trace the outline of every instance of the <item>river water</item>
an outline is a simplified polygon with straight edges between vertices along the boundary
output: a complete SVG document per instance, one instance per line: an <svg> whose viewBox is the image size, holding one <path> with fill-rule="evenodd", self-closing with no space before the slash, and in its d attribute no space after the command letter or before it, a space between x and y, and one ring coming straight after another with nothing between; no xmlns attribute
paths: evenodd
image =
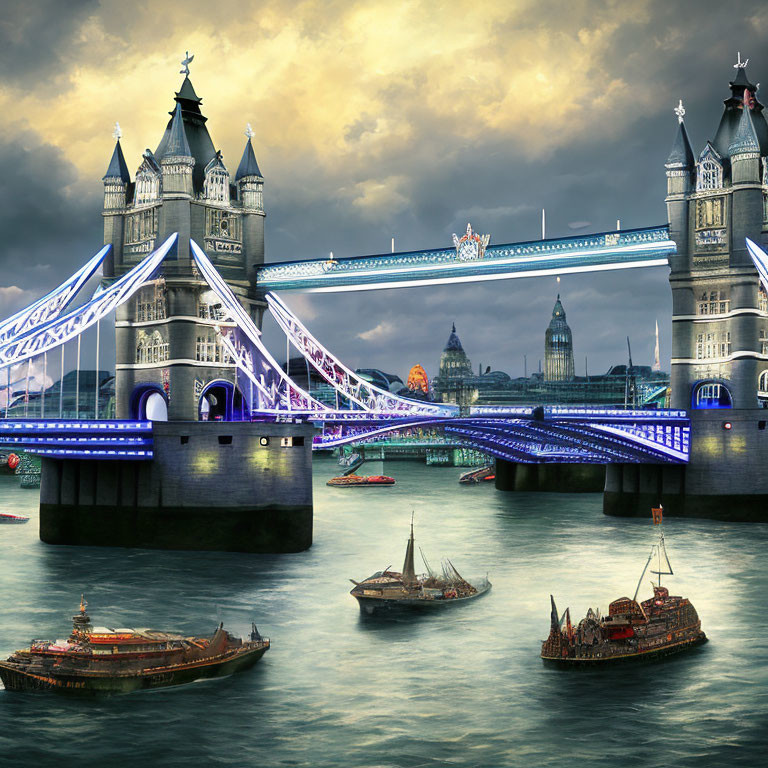
<svg viewBox="0 0 768 768"><path fill-rule="evenodd" d="M675 576L668 580L673 593L690 596L712 641L694 652L654 665L586 671L562 671L545 667L537 656L549 626L549 593L554 592L561 612L569 604L573 618L633 591L654 536L650 520L603 517L600 495L501 493L491 487L459 487L460 470L403 462L385 465L397 486L371 489L327 488L324 481L335 473L335 462L320 458L315 463L315 538L312 550L295 555L265 556L46 546L37 540L37 492L19 489L14 477L0 477L0 504L5 511L28 513L34 518L25 526L0 526L0 652L3 656L35 637L66 637L82 591L86 593L93 622L109 626L149 626L201 634L211 632L219 621L236 634L247 633L252 618L274 646L253 669L228 678L150 692L82 701L50 694L0 692L0 766L140 765L151 766L311 766L315 768L557 766L764 766L768 729L768 526L668 519L664 527ZM347 581L402 562L412 509L416 516L416 538L434 567L446 555L466 577L489 574L493 591L476 601L435 614L381 619L361 616Z"/></svg>

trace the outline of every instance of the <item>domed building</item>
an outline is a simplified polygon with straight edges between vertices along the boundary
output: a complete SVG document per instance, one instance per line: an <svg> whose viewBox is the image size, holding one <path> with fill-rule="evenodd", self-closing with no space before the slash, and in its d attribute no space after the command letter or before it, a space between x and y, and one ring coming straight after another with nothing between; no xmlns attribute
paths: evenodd
<svg viewBox="0 0 768 768"><path fill-rule="evenodd" d="M435 394L444 402L463 404L462 390L464 385L464 380L473 376L472 364L466 353L456 332L455 324L453 324L452 329L441 356L438 375L433 383Z"/></svg>
<svg viewBox="0 0 768 768"><path fill-rule="evenodd" d="M566 315L558 294L552 313L552 318L545 334L545 360L544 377L546 381L569 381L574 379L575 373L572 337L571 331L566 321Z"/></svg>

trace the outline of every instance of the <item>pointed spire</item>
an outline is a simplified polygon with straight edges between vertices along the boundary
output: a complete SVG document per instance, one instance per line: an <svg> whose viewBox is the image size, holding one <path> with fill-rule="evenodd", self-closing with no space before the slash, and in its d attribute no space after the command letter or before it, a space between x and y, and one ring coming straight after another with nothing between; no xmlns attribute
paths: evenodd
<svg viewBox="0 0 768 768"><path fill-rule="evenodd" d="M694 155L691 144L684 121L685 110L680 99L678 105L674 111L678 118L678 130L669 155L666 162L666 168L690 169L694 167L695 163Z"/></svg>
<svg viewBox="0 0 768 768"><path fill-rule="evenodd" d="M193 102L199 105L202 103L202 99L197 95L188 76L186 76L179 91L176 94L176 100L183 100Z"/></svg>
<svg viewBox="0 0 768 768"><path fill-rule="evenodd" d="M169 133L168 141L164 149L163 156L188 157L192 157L184 126L181 105L177 104L172 120Z"/></svg>
<svg viewBox="0 0 768 768"><path fill-rule="evenodd" d="M253 133L250 129L250 125L248 125L248 129L246 130L247 140L240 163L237 170L235 178L236 182L245 177L252 176L262 177L262 174L257 163L252 145L251 137Z"/></svg>
<svg viewBox="0 0 768 768"><path fill-rule="evenodd" d="M560 295L558 292L556 301L553 308L552 315L552 320L560 320L565 321L566 315L562 304L560 299Z"/></svg>
<svg viewBox="0 0 768 768"><path fill-rule="evenodd" d="M103 180L110 178L119 178L122 182L126 184L130 182L130 176L120 143L120 140L118 136L116 143L108 168Z"/></svg>
<svg viewBox="0 0 768 768"><path fill-rule="evenodd" d="M752 110L750 106L751 95L747 89L744 89L744 100L740 118L729 145L729 155L755 153L760 153L759 141L757 136L752 118Z"/></svg>

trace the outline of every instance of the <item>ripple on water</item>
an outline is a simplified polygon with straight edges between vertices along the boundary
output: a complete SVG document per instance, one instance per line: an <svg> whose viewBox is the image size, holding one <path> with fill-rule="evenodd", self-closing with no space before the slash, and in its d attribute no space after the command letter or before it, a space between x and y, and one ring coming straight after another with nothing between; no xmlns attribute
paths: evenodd
<svg viewBox="0 0 768 768"><path fill-rule="evenodd" d="M274 647L252 671L221 680L107 699L75 700L55 696L0 693L0 763L4 767L68 765L87 757L89 763L203 764L215 766L311 766L321 768L454 766L458 768L608 766L703 768L761 764L766 745L764 726L768 709L767 526L669 519L664 527L674 568L673 591L692 597L712 641L695 652L660 665L569 673L545 667L538 658L539 644L548 632L550 591L575 617L633 591L653 536L648 520L604 518L599 495L503 494L488 486L458 487L459 470L404 463L386 465L399 482L394 487L359 491L324 486L335 465L321 458L315 464L315 545L308 552L280 557L44 546L37 539L36 493L18 489L14 478L0 477L0 503L5 511L32 514L29 525L0 527L0 653L8 652L37 636L62 637L82 590L88 595L94 620L112 625L169 627L185 632L208 632L219 622L242 634L254 619ZM487 596L454 610L418 616L363 617L349 592L349 578L360 579L390 564L401 566L411 509L416 511L416 538L434 566L447 555L463 574L489 574L494 587Z"/></svg>

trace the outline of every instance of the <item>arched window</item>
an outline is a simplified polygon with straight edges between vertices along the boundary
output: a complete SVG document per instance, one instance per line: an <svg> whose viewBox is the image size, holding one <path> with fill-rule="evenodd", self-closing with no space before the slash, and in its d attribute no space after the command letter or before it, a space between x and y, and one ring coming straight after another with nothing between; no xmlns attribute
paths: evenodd
<svg viewBox="0 0 768 768"><path fill-rule="evenodd" d="M723 167L721 162L719 156L712 146L708 143L700 158L697 168L697 183L696 187L697 191L721 189L723 186Z"/></svg>
<svg viewBox="0 0 768 768"><path fill-rule="evenodd" d="M768 368L760 373L759 377L758 392L760 396L768 397Z"/></svg>
<svg viewBox="0 0 768 768"><path fill-rule="evenodd" d="M731 395L726 385L720 382L714 381L705 381L697 383L694 389L692 403L692 407L696 409L710 409L731 408L733 407Z"/></svg>
<svg viewBox="0 0 768 768"><path fill-rule="evenodd" d="M216 156L209 162L205 169L204 194L205 199L214 202L229 204L230 200L230 179L229 174L222 161L221 153L217 152Z"/></svg>
<svg viewBox="0 0 768 768"><path fill-rule="evenodd" d="M159 331L155 330L151 335L140 331L136 357L136 362L142 364L149 364L163 362L169 360L169 347L168 342L164 341Z"/></svg>
<svg viewBox="0 0 768 768"><path fill-rule="evenodd" d="M136 174L136 182L135 205L143 205L159 200L161 188L161 171L152 153L148 149L144 154L144 159Z"/></svg>

